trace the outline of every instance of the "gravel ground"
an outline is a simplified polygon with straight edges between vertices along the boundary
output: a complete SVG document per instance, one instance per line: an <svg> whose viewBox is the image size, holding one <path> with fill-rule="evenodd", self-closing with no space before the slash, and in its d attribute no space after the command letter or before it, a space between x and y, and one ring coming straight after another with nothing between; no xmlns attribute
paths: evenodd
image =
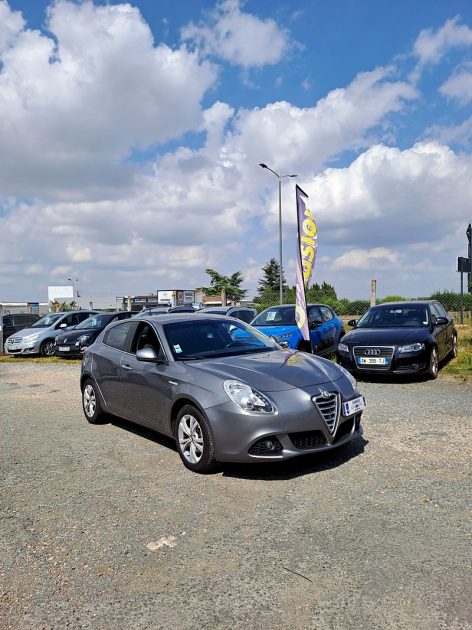
<svg viewBox="0 0 472 630"><path fill-rule="evenodd" d="M122 421L93 427L83 419L78 388L78 364L37 364L5 363L0 365L1 432L0 437L2 484L0 515L2 548L0 552L0 628L108 628L112 629L199 628L358 628L458 629L471 628L470 430L472 405L472 385L442 376L435 382L403 383L360 383L369 403L363 419L365 437L330 455L303 458L279 465L226 466L213 475L199 477L183 467L171 441Z"/></svg>

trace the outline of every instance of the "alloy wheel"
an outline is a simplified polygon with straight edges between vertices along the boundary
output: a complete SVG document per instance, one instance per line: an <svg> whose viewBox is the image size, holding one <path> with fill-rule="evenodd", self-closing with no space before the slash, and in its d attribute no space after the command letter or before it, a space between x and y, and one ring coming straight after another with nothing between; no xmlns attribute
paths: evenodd
<svg viewBox="0 0 472 630"><path fill-rule="evenodd" d="M54 342L52 341L45 341L43 345L43 351L44 355L50 357L54 356Z"/></svg>
<svg viewBox="0 0 472 630"><path fill-rule="evenodd" d="M93 388L90 384L87 384L84 389L83 394L83 404L85 413L88 418L93 418L96 408L97 404L95 392Z"/></svg>
<svg viewBox="0 0 472 630"><path fill-rule="evenodd" d="M178 427L178 441L181 452L187 461L193 464L197 464L202 459L204 448L204 441L202 429L197 419L192 414L185 414L180 420Z"/></svg>
<svg viewBox="0 0 472 630"><path fill-rule="evenodd" d="M438 352L436 348L432 348L431 352L430 361L430 370L429 368L430 375L433 379L437 377L439 367Z"/></svg>

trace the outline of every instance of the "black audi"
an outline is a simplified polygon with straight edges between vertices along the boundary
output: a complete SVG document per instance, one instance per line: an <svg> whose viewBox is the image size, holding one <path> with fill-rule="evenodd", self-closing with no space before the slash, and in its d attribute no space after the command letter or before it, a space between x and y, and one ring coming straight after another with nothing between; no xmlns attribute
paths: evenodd
<svg viewBox="0 0 472 630"><path fill-rule="evenodd" d="M57 335L55 340L54 353L55 356L65 358L72 358L81 357L85 348L91 345L108 324L120 320L130 318L134 313L127 311L118 311L93 315L76 326Z"/></svg>
<svg viewBox="0 0 472 630"><path fill-rule="evenodd" d="M345 335L338 345L336 354L338 363L350 371L355 373L386 374L407 374L424 373L434 380L437 376L440 362L448 356L455 357L457 353L457 334L453 320L438 301L417 301L409 302L387 303L371 307L358 321L352 320L347 324L354 329Z"/></svg>

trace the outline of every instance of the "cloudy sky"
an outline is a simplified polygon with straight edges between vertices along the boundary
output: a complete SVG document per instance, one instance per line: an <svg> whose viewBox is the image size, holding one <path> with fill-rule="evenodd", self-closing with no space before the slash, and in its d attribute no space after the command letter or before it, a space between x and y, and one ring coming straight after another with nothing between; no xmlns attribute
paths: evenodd
<svg viewBox="0 0 472 630"><path fill-rule="evenodd" d="M465 230L472 219L472 5L471 0L362 0L223 1L181 0L84 1L0 0L0 300L46 300L48 284L67 285L67 278L79 279L80 292L88 298L154 292L158 289L191 288L208 284L207 266L227 275L241 270L252 297L263 265L278 254L278 209L277 178L257 165L263 161L280 174L298 174L298 184L307 192L319 229L318 257L313 280L331 282L341 297L368 298L371 278L377 278L379 295L425 296L437 289L459 289L456 256L467 254ZM284 265L288 281L293 284L296 233L294 180L285 178L282 191L284 247Z"/></svg>

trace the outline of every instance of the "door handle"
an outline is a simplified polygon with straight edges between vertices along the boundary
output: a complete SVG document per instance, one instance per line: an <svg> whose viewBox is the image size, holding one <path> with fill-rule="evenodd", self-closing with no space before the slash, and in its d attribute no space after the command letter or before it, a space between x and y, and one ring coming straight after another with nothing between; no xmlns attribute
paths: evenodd
<svg viewBox="0 0 472 630"><path fill-rule="evenodd" d="M129 365L128 364L124 364L122 365L123 369L130 370L134 369Z"/></svg>

